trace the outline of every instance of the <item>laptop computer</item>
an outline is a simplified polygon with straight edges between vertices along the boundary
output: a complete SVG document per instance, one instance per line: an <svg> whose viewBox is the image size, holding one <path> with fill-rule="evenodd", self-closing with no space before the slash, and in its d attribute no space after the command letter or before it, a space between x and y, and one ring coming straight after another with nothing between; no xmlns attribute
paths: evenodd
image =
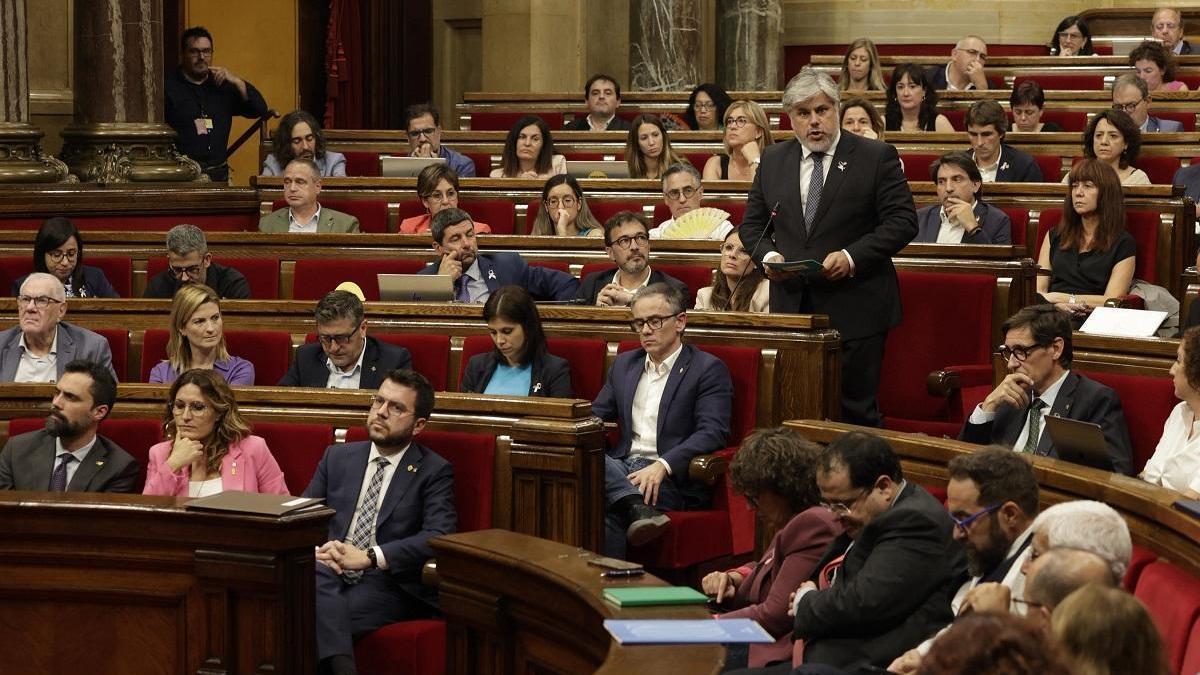
<svg viewBox="0 0 1200 675"><path fill-rule="evenodd" d="M568 173L577 178L629 178L628 165L623 161L572 161L567 162Z"/></svg>
<svg viewBox="0 0 1200 675"><path fill-rule="evenodd" d="M377 275L381 301L415 302L454 301L455 296L452 278L448 275L392 274L381 273Z"/></svg>
<svg viewBox="0 0 1200 675"><path fill-rule="evenodd" d="M429 158L384 155L380 157L381 167L381 177L415 177L429 165L447 163L447 160L439 157Z"/></svg>
<svg viewBox="0 0 1200 675"><path fill-rule="evenodd" d="M1046 426L1046 431L1050 436L1059 459L1110 472L1114 470L1105 437L1099 424L1069 419L1057 416L1047 415L1044 419Z"/></svg>

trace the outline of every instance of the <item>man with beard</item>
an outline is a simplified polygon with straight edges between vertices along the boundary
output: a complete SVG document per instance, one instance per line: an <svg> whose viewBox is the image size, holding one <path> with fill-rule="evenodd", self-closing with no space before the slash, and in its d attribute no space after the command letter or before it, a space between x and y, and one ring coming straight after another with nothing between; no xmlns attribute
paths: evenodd
<svg viewBox="0 0 1200 675"><path fill-rule="evenodd" d="M317 548L316 603L319 672L339 675L356 672L353 641L389 623L432 616L437 613L436 591L421 584L422 565L434 555L427 541L436 536L455 532L457 518L453 495L453 474L448 461L412 440L423 430L434 406L434 389L427 379L414 371L399 369L390 371L374 396L367 420L368 441L329 446L303 496L322 498L337 514L329 521L329 541Z"/></svg>
<svg viewBox="0 0 1200 675"><path fill-rule="evenodd" d="M346 159L343 154L327 149L324 135L318 122L313 115L304 110L295 110L283 116L278 127L272 137L272 152L265 158L261 171L264 176L281 176L285 167L294 159L310 159L316 164L322 177L339 176L346 177Z"/></svg>
<svg viewBox="0 0 1200 675"><path fill-rule="evenodd" d="M136 493L140 491L139 479L140 467L136 460L111 440L97 434L98 424L109 415L116 398L117 382L107 367L93 361L78 359L65 365L63 374L55 384L56 391L43 429L10 438L0 453L0 489Z"/></svg>
<svg viewBox="0 0 1200 675"><path fill-rule="evenodd" d="M621 307L630 305L635 292L652 284L664 283L683 292L685 299L689 294L688 288L683 282L660 271L652 270L649 265L650 248L649 227L643 217L630 211L619 211L604 223L604 239L606 252L617 267L591 273L582 280L578 298L582 303L605 307Z"/></svg>

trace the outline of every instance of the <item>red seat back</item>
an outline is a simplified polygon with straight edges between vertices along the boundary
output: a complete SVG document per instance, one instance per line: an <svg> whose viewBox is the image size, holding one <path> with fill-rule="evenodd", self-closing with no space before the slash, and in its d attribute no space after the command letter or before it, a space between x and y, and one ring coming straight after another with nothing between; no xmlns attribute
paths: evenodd
<svg viewBox="0 0 1200 675"><path fill-rule="evenodd" d="M940 114L944 114L955 130L966 130L965 119L966 110L953 108L949 108L939 110Z"/></svg>
<svg viewBox="0 0 1200 675"><path fill-rule="evenodd" d="M126 256L87 256L86 265L93 266L100 269L111 284L120 297L128 298L132 296L132 264L130 258Z"/></svg>
<svg viewBox="0 0 1200 675"><path fill-rule="evenodd" d="M25 256L8 256L0 257L0 290L7 295L10 293L12 285L20 278L31 273L33 268L32 258L29 254Z"/></svg>
<svg viewBox="0 0 1200 675"><path fill-rule="evenodd" d="M275 258L258 258L214 257L214 262L237 270L245 277L250 288L251 298L256 299L279 299L279 261ZM168 264L167 257L150 257L147 263L147 272L148 278L152 278L167 269Z"/></svg>
<svg viewBox="0 0 1200 675"><path fill-rule="evenodd" d="M1045 123L1052 122L1057 124L1062 128L1064 132L1082 132L1086 128L1088 120L1087 113L1083 112L1078 112L1044 109L1040 120Z"/></svg>
<svg viewBox="0 0 1200 675"><path fill-rule="evenodd" d="M931 181L930 165L938 159L939 155L931 154L909 153L903 153L901 157L906 178L910 181L922 181L927 182Z"/></svg>
<svg viewBox="0 0 1200 675"><path fill-rule="evenodd" d="M1104 90L1104 75L1098 75L1038 74L1040 75L1018 76L1014 78L1013 89L1017 88L1025 81L1036 81L1045 90Z"/></svg>
<svg viewBox="0 0 1200 675"><path fill-rule="evenodd" d="M1171 378L1089 371L1079 371L1088 377L1111 388L1116 392L1121 403L1133 448L1133 475L1139 474L1154 452L1168 416L1177 403Z"/></svg>
<svg viewBox="0 0 1200 675"><path fill-rule="evenodd" d="M129 335L127 329L109 328L93 328L92 330L106 339L110 347L113 368L119 381L125 381L129 379L128 362L128 349Z"/></svg>
<svg viewBox="0 0 1200 675"><path fill-rule="evenodd" d="M1026 244L1026 236L1029 219L1029 210L1026 208L1004 207L1002 209L1009 217L1012 224L1011 236L1013 244L1022 246Z"/></svg>
<svg viewBox="0 0 1200 675"><path fill-rule="evenodd" d="M534 266L541 267L565 273L566 274L570 274L570 263L563 261L529 261L529 266Z"/></svg>
<svg viewBox="0 0 1200 675"><path fill-rule="evenodd" d="M286 372L289 365L291 346L290 334L285 331L262 331L226 330L224 333L229 354L248 360L254 365L256 383L273 384L281 379ZM144 336L141 369L141 381L147 381L151 370L155 365L166 358L166 348L170 333L165 329L146 329Z"/></svg>
<svg viewBox="0 0 1200 675"><path fill-rule="evenodd" d="M462 199L459 204L459 208L471 215L472 219L487 224L493 234L514 234L515 214L512 202L507 200L490 200L486 199L472 200Z"/></svg>
<svg viewBox="0 0 1200 675"><path fill-rule="evenodd" d="M1043 182L1051 182L1056 183L1061 181L1062 173L1061 158L1057 155L1047 155L1039 154L1033 156L1040 169L1043 176Z"/></svg>
<svg viewBox="0 0 1200 675"><path fill-rule="evenodd" d="M1159 217L1158 212L1127 210L1126 215L1126 228L1134 238L1136 245L1136 258L1135 277L1157 283L1157 252ZM1040 251L1047 233L1059 223L1062 217L1061 209L1047 209L1042 211L1039 222L1038 235L1033 257L1036 261L1040 255Z"/></svg>
<svg viewBox="0 0 1200 675"><path fill-rule="evenodd" d="M263 438L284 474L289 493L293 495L300 495L308 485L327 447L334 443L333 427L329 425L284 423L255 422L252 433Z"/></svg>
<svg viewBox="0 0 1200 675"><path fill-rule="evenodd" d="M1168 119L1180 122L1182 124L1184 132L1191 132L1196 130L1196 118L1194 113L1190 112L1177 112L1153 110L1151 114L1162 119Z"/></svg>
<svg viewBox="0 0 1200 675"><path fill-rule="evenodd" d="M1164 156L1152 156L1142 155L1137 159L1136 166L1147 174L1153 184L1160 184L1171 185L1175 174L1180 168L1180 159L1176 157Z"/></svg>
<svg viewBox="0 0 1200 675"><path fill-rule="evenodd" d="M381 200L350 200L320 199L320 205L358 218L361 232L370 233L388 233L388 202ZM271 209L276 210L287 207L285 200L274 200Z"/></svg>
<svg viewBox="0 0 1200 675"><path fill-rule="evenodd" d="M357 176L366 177L377 177L381 175L379 152L349 151L344 153L346 160L346 171L347 177L353 177Z"/></svg>
<svg viewBox="0 0 1200 675"><path fill-rule="evenodd" d="M361 259L312 258L296 260L293 293L293 298L297 300L318 300L345 281L355 282L362 290L367 301L378 301L380 297L377 275L382 273L401 274L415 274L428 264L420 259L395 258L391 259Z"/></svg>
<svg viewBox="0 0 1200 675"><path fill-rule="evenodd" d="M429 379L435 391L448 391L448 380L450 345L450 337L446 335L403 333L371 333L379 340L404 347L410 352L414 369ZM310 334L310 341L316 337Z"/></svg>
<svg viewBox="0 0 1200 675"><path fill-rule="evenodd" d="M1171 672L1179 672L1184 659L1188 638L1200 615L1200 580L1167 562L1157 561L1146 566L1138 580L1134 594L1147 608L1164 642L1163 646Z"/></svg>
<svg viewBox="0 0 1200 675"><path fill-rule="evenodd" d="M490 153L462 153L472 161L475 167L475 176L483 178L489 177L491 169L491 157Z"/></svg>
<svg viewBox="0 0 1200 675"><path fill-rule="evenodd" d="M550 130L559 130L563 128L563 116L561 112L551 111L532 111L528 112L474 112L470 113L469 129L473 131L487 130L494 131L507 131L523 117L530 114L536 115L542 118Z"/></svg>
<svg viewBox="0 0 1200 675"><path fill-rule="evenodd" d="M1134 544L1132 548L1131 560L1123 581L1122 585L1127 591L1132 593L1136 587L1139 578L1145 567L1157 559L1157 554L1151 550L1138 545Z"/></svg>

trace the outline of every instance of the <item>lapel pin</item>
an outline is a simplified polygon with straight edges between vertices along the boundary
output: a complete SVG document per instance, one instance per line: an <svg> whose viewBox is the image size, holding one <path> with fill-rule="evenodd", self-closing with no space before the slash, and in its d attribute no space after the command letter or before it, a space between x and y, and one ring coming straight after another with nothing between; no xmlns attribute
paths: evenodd
<svg viewBox="0 0 1200 675"><path fill-rule="evenodd" d="M94 464L98 467L103 467L105 463L104 460L96 460Z"/></svg>
<svg viewBox="0 0 1200 675"><path fill-rule="evenodd" d="M376 372L377 369L376 366L371 366L370 370L372 371L370 372Z"/></svg>
<svg viewBox="0 0 1200 675"><path fill-rule="evenodd" d="M1005 162L1001 164L1000 169L1005 171L1008 170L1009 166L1010 165L1006 162Z"/></svg>
<svg viewBox="0 0 1200 675"><path fill-rule="evenodd" d="M847 166L847 162L843 161L839 161L837 165L840 171L844 171L845 170Z"/></svg>
<svg viewBox="0 0 1200 675"><path fill-rule="evenodd" d="M494 270L489 269L488 273L487 275L488 279L495 280L497 279L497 277Z"/></svg>
<svg viewBox="0 0 1200 675"><path fill-rule="evenodd" d="M540 391L543 385L539 382L534 385L532 389L533 392L536 393Z"/></svg>
<svg viewBox="0 0 1200 675"><path fill-rule="evenodd" d="M417 471L415 467L413 465L409 464L408 466L407 464L406 470L409 472L414 473Z"/></svg>

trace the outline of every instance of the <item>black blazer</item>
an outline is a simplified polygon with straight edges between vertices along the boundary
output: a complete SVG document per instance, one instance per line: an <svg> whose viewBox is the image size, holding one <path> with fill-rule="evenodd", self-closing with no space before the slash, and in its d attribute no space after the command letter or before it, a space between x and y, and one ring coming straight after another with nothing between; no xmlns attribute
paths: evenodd
<svg viewBox="0 0 1200 675"><path fill-rule="evenodd" d="M564 126L564 130L577 131L590 131L590 127L587 113L575 118L571 122ZM618 115L615 115L606 128L607 131L628 131L631 127L631 123Z"/></svg>
<svg viewBox="0 0 1200 675"><path fill-rule="evenodd" d="M1027 153L1002 143L1000 157L996 177L996 182L1044 182L1042 171L1034 158Z"/></svg>
<svg viewBox="0 0 1200 675"><path fill-rule="evenodd" d="M1119 398L1113 389L1073 372L1068 373L1049 413L1071 419L1099 424L1104 434L1115 472L1128 475L1133 473L1131 443ZM979 444L997 444L1012 448L1025 425L1027 412L1010 405L1002 405L992 422L977 425L966 422L960 436L961 440ZM1035 452L1039 456L1057 457L1050 435L1043 432Z"/></svg>
<svg viewBox="0 0 1200 675"><path fill-rule="evenodd" d="M815 569L814 581L829 562L845 552L845 559L834 584L825 590L807 592L798 603L794 626L794 638L805 640L805 662L826 664L852 671L867 663L884 669L893 659L915 646L952 620L951 598L967 576L963 548L953 538L953 524L944 506L918 485L909 482L891 507L865 525L847 553L852 538L846 533L836 538Z"/></svg>
<svg viewBox="0 0 1200 675"><path fill-rule="evenodd" d="M599 292L611 281L618 268L613 267L589 274L582 280L578 294L577 299L588 305L595 305ZM685 295L685 301L689 296L689 289L685 283L652 267L651 272L647 285L657 283L665 283L678 289Z"/></svg>
<svg viewBox="0 0 1200 675"><path fill-rule="evenodd" d="M78 289L74 289L77 297L102 298L113 298L120 297L118 292L114 288L101 269L93 266L83 265L83 293ZM14 297L18 295L21 286L29 275L24 275L12 283L12 293Z"/></svg>
<svg viewBox="0 0 1200 675"><path fill-rule="evenodd" d="M367 335L360 379L359 389L377 389L389 371L398 368L412 368L412 360L409 351L403 347L380 341L371 335ZM319 342L311 342L300 347L295 358L288 371L279 382L278 386L293 386L325 388L328 382L329 372L326 363L327 358Z"/></svg>
<svg viewBox="0 0 1200 675"><path fill-rule="evenodd" d="M973 210L980 227L970 234L964 233L960 243L967 244L1011 244L1011 219L1004 211L978 200ZM941 224L940 217L940 204L936 203L917 210L919 233L913 242L936 243Z"/></svg>
<svg viewBox="0 0 1200 675"><path fill-rule="evenodd" d="M743 243L757 242L764 233L773 205L779 204L772 237L764 237L754 257L758 264L767 253L778 252L788 261L813 259L821 263L830 252L846 249L854 262L855 275L831 283L814 271L783 282L771 282L771 313L797 313L803 311L827 315L844 340L854 340L886 332L901 321L901 305L896 274L891 258L914 238L918 231L913 199L894 146L842 132L827 175L811 236L806 233L799 182L802 155L799 141L780 142L766 148L749 194L745 216L740 230Z"/></svg>
<svg viewBox="0 0 1200 675"><path fill-rule="evenodd" d="M565 359L546 353L535 357L532 361L531 384L528 396L537 396L559 398L574 398L569 365ZM494 350L489 352L477 354L470 358L460 385L460 391L466 393L483 393L503 357Z"/></svg>

